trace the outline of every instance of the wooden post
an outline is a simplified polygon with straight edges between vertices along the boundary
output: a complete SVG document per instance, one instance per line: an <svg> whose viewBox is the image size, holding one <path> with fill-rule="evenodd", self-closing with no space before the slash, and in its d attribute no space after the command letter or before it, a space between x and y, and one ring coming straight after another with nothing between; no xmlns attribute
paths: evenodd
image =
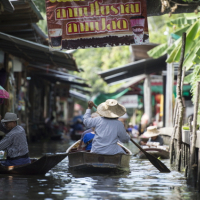
<svg viewBox="0 0 200 200"><path fill-rule="evenodd" d="M179 110L178 115L179 113L178 126L178 147L177 145L178 151L181 149L182 137L182 124L183 116L183 112L184 108L183 110L182 93L182 89L183 83L182 85L181 80L183 80L182 73L182 67L184 59L185 49L186 37L186 33L183 33L182 36L182 45L181 56L179 64L179 68L177 78L177 90L176 88L177 94L178 110Z"/></svg>
<svg viewBox="0 0 200 200"><path fill-rule="evenodd" d="M188 174L188 165L186 165L185 170L184 176L187 178Z"/></svg>
<svg viewBox="0 0 200 200"><path fill-rule="evenodd" d="M177 153L177 159L176 166L176 170L179 171L181 170L181 159L182 155L181 157L182 152L181 148Z"/></svg>
<svg viewBox="0 0 200 200"><path fill-rule="evenodd" d="M174 79L174 67L172 63L167 63L167 68L166 85L166 93L165 97L166 97L165 111L166 115L165 120L165 126L168 127L172 127L173 125L173 117L172 119L173 113L173 102L172 104L173 96ZM169 46L173 45L172 44L172 39L170 36L168 43Z"/></svg>
<svg viewBox="0 0 200 200"><path fill-rule="evenodd" d="M151 122L152 114L152 110L151 95L151 80L150 75L146 75L146 77L144 83L144 105L145 113L148 115L149 119L148 123Z"/></svg>
<svg viewBox="0 0 200 200"><path fill-rule="evenodd" d="M200 149L199 147L198 154L198 174L197 183L198 189L200 192Z"/></svg>
<svg viewBox="0 0 200 200"><path fill-rule="evenodd" d="M195 151L196 139L197 135L196 133L197 121L197 117L199 102L199 94L200 86L200 82L198 82L197 85L196 89L196 93L194 105L194 112L192 134L192 140L190 146L190 153L191 153L190 157L190 161L189 166L190 164L189 171L189 184L195 185L195 178L196 180L194 167L195 161Z"/></svg>
<svg viewBox="0 0 200 200"><path fill-rule="evenodd" d="M174 113L174 128L173 133L171 138L170 149L171 149L170 156L170 161L172 164L172 160L171 160L173 153L173 144L176 133L177 130L177 137L178 135L177 142L177 149L176 153L179 154L175 157L177 158L176 163L180 165L181 161L179 161L179 155L181 147L182 141L182 127L183 115L184 107L183 109L182 94L182 90L184 77L184 73L182 73L182 68L184 59L185 49L186 37L186 33L183 33L182 36L182 47L180 60L179 64L179 68L177 78L177 86L176 90L177 92L177 96L175 108ZM177 169L180 169L180 166L178 166Z"/></svg>
<svg viewBox="0 0 200 200"><path fill-rule="evenodd" d="M197 85L196 92L196 96L194 105L194 109L193 124L192 138L191 151L191 157L190 161L192 162L190 162L191 166L194 164L195 160L195 148L196 138L196 134L197 118L198 108L199 100L199 96L200 82L198 82Z"/></svg>
<svg viewBox="0 0 200 200"><path fill-rule="evenodd" d="M174 140L176 132L177 127L176 125L173 129L173 130L170 143L170 164L173 164L173 158L175 153L175 149Z"/></svg>

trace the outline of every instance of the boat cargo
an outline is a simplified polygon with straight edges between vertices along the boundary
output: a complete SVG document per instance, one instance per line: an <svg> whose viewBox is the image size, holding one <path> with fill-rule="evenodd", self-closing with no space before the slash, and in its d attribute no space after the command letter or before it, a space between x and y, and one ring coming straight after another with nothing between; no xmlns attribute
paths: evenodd
<svg viewBox="0 0 200 200"><path fill-rule="evenodd" d="M154 148L150 147L146 147L148 148L144 148L145 151L150 154L157 158L165 159L169 159L169 150L166 148L160 148L152 147ZM147 159L144 153L140 151L135 155L139 158L142 159Z"/></svg>

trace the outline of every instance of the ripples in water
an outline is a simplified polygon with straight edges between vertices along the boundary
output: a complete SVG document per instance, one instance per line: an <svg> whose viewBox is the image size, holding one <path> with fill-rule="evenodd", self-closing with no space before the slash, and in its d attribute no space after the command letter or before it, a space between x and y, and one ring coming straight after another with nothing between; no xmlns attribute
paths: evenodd
<svg viewBox="0 0 200 200"><path fill-rule="evenodd" d="M122 174L117 174L111 173L107 174L103 173L81 173L70 171L68 168L68 157L55 167L44 176L14 176L0 175L0 199L4 200L9 199L18 199L23 200L31 199L38 200L42 199L47 200L60 200L67 199L71 200L80 199L88 199L92 200L101 199L105 200L109 199L114 200L128 199L145 200L145 199L158 200L162 199L167 200L178 200L187 199L196 200L200 199L199 195L193 188L188 188L183 174L175 171L168 173L159 173L157 169L153 167L149 161L145 160L140 160L134 157L132 157L130 164L130 171ZM50 152L64 152L70 144L62 143L51 143L51 145L47 144L39 147L34 145L30 147L30 152L32 152L32 156L39 156L42 151L43 153ZM126 146L131 149L134 154L138 151L131 143ZM166 164L169 168L169 160L162 160Z"/></svg>

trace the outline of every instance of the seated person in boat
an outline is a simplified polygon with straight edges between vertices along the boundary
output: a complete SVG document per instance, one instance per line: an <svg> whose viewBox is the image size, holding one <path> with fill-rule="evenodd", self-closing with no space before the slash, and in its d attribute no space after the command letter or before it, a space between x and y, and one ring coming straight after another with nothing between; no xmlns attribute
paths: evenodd
<svg viewBox="0 0 200 200"><path fill-rule="evenodd" d="M90 151L92 147L92 142L95 135L94 127L91 132L85 134L83 138L83 141L86 146L85 145L85 150Z"/></svg>
<svg viewBox="0 0 200 200"><path fill-rule="evenodd" d="M163 144L163 140L161 136L158 134L160 134L159 131L156 126L150 126L146 129L148 130L143 134L141 138L143 137L145 138L149 138L147 142L147 143L146 143L142 141L139 143L142 145L146 145L148 142L155 142L160 143L158 144L162 146Z"/></svg>
<svg viewBox="0 0 200 200"><path fill-rule="evenodd" d="M91 152L93 153L110 155L114 155L120 153L125 154L125 151L116 143L119 141L124 142L128 142L130 138L125 129L123 124L119 121L118 122L118 118L126 113L126 108L118 103L116 100L112 99L108 99L108 100L97 107L97 111L100 116L101 117L91 118L91 110L95 104L91 101L88 102L88 108L84 116L84 122L85 126L95 128L95 135L92 143L92 147Z"/></svg>
<svg viewBox="0 0 200 200"><path fill-rule="evenodd" d="M0 121L2 122L1 126L2 128L2 123L3 124L5 128L4 130L6 134L4 138L0 141L0 150L6 151L7 153L7 160L1 162L2 165L6 166L10 166L21 165L31 163L28 153L29 152L28 147L25 130L20 126L16 124L19 119L15 113L11 113L7 112L4 117L5 118Z"/></svg>
<svg viewBox="0 0 200 200"><path fill-rule="evenodd" d="M91 133L93 130L93 128L90 128L88 129L82 133L81 137L80 141L81 140L78 147L78 150L85 150L85 142L83 142L83 141L84 136L88 133ZM95 112L91 114L91 118L99 117L100 115L96 112ZM88 149L88 150L92 150L90 149L92 148Z"/></svg>

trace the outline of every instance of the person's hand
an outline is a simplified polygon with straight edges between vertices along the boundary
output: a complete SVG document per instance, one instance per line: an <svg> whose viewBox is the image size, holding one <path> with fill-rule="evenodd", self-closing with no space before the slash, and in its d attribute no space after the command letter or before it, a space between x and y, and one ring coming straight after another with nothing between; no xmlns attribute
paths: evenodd
<svg viewBox="0 0 200 200"><path fill-rule="evenodd" d="M88 101L88 109L92 109L94 105L95 104L91 101Z"/></svg>
<svg viewBox="0 0 200 200"><path fill-rule="evenodd" d="M142 145L146 145L146 143L142 141L139 143Z"/></svg>

